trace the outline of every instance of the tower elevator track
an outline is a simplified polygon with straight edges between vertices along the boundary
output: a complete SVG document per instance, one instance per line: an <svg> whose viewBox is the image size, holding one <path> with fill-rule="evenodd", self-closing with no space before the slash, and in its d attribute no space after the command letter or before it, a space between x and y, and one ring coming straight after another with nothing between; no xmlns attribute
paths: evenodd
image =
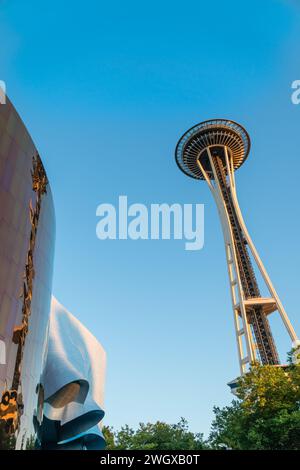
<svg viewBox="0 0 300 470"><path fill-rule="evenodd" d="M215 156L213 160L214 165L226 207L233 234L241 281L244 293L246 299L257 298L261 297L261 295L248 251L247 243L237 217L229 187L227 181L223 161L220 156ZM252 328L256 341L259 354L262 364L267 365L276 365L280 363L278 353L274 341L268 319L261 306L253 306L247 312L247 319Z"/></svg>

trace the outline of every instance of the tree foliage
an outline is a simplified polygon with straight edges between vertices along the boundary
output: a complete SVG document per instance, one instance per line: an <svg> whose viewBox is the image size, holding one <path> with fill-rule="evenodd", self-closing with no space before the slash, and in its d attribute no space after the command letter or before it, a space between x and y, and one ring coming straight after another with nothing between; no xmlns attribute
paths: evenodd
<svg viewBox="0 0 300 470"><path fill-rule="evenodd" d="M288 353L288 365L283 367L277 366L262 366L258 364L253 364L250 371L238 379L237 397L230 405L223 408L214 407L215 417L212 424L209 439L205 441L202 434L195 434L189 431L187 420L182 418L177 424L171 425L159 421L154 424L140 424L138 429L134 430L128 426L124 426L117 432L108 427L104 428L104 433L108 449L131 450L135 449L150 450L202 450L210 448L217 449L252 450L300 450L300 347Z"/></svg>
<svg viewBox="0 0 300 470"><path fill-rule="evenodd" d="M114 449L119 450L201 450L207 447L202 434L195 434L189 431L188 425L186 420L182 418L177 424L167 424L159 421L153 424L149 423L145 424L141 423L136 431L127 426L122 427L120 431L114 432L112 428L106 427L103 430L107 444L106 448L110 450Z"/></svg>
<svg viewBox="0 0 300 470"><path fill-rule="evenodd" d="M287 368L267 366L254 365L249 373L239 379L237 392L238 400L234 400L231 405L223 408L214 408L215 418L212 424L210 439L211 445L215 448L227 448L245 450L282 450L287 449L300 450L300 365L294 365L290 364Z"/></svg>

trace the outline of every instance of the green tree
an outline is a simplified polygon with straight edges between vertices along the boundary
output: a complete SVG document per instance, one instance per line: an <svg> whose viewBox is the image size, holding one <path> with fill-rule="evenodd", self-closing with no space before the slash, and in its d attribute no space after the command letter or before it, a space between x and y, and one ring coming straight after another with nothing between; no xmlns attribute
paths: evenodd
<svg viewBox="0 0 300 470"><path fill-rule="evenodd" d="M103 426L102 431L103 435L105 439L106 445L106 449L107 449L111 450L116 449L115 442L115 434L112 427L107 426Z"/></svg>
<svg viewBox="0 0 300 470"><path fill-rule="evenodd" d="M245 450L267 449L282 450L287 449L300 450L300 365L291 364L285 368L279 367L254 365L249 373L239 379L237 391L238 400L234 400L231 405L223 408L214 408L215 418L213 422L210 437L210 443L215 448L227 448Z"/></svg>
<svg viewBox="0 0 300 470"><path fill-rule="evenodd" d="M189 431L188 424L186 420L182 418L177 424L172 425L162 422L157 422L153 424L149 423L145 424L141 423L136 431L127 426L122 427L119 432L113 432L112 428L104 428L103 431L107 444L106 448L110 450L114 449L123 450L201 450L207 448L202 434L195 434Z"/></svg>

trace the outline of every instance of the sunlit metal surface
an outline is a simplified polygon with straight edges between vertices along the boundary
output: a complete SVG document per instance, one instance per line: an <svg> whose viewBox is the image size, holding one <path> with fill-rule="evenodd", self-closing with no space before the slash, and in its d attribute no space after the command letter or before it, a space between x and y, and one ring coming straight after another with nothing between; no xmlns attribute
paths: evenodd
<svg viewBox="0 0 300 470"><path fill-rule="evenodd" d="M51 296L55 230L55 218L50 186L43 165L36 148L22 121L8 98L0 107L0 342L1 346L0 369L0 426L5 428L8 434L15 436L17 448L27 448L34 440L34 419L38 419L38 408L41 404L42 395L38 393L41 376L45 361L47 346L47 335Z"/></svg>
<svg viewBox="0 0 300 470"><path fill-rule="evenodd" d="M106 353L96 338L70 313L54 298L52 298L48 352L45 370L42 381L44 397L44 414L43 423L39 432L43 448L83 448L94 448L101 449L104 445L104 441L99 424L104 415L103 406L104 384L106 361Z"/></svg>

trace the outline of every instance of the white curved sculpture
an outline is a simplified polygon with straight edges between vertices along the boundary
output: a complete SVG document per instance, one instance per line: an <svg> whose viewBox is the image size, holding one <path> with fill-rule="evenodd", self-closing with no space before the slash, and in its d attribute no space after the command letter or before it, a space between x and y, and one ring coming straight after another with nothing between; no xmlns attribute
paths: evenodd
<svg viewBox="0 0 300 470"><path fill-rule="evenodd" d="M49 342L47 360L42 381L42 392L44 396L43 417L42 424L40 428L40 438L43 448L84 449L102 449L105 444L101 431L100 422L104 416L103 405L105 371L106 361L106 353L96 338L69 312L53 297L52 298L49 333Z"/></svg>

